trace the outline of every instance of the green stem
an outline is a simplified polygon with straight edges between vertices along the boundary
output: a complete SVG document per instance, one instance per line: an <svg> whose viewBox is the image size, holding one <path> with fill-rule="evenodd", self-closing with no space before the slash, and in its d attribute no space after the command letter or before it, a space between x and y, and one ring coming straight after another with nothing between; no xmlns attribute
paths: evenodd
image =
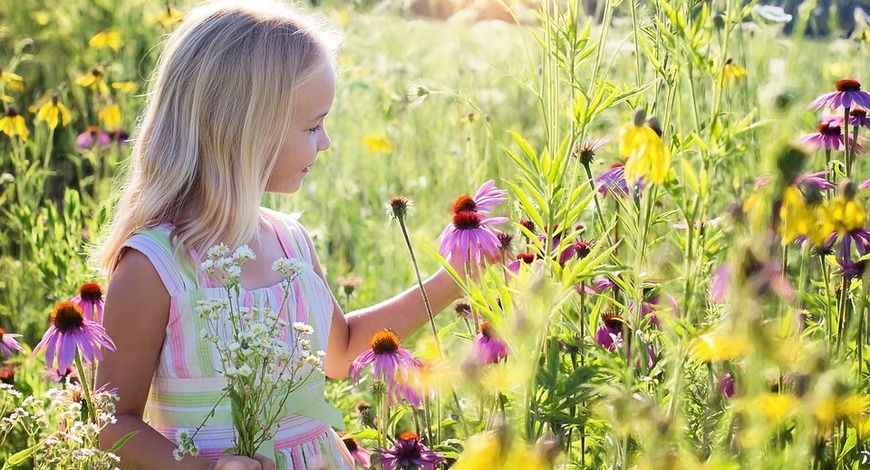
<svg viewBox="0 0 870 470"><path fill-rule="evenodd" d="M80 382L82 390L87 407L87 417L90 422L99 425L97 418L97 414L93 404L91 393L86 374L81 359L80 351L76 349L74 360L80 378L81 378Z"/></svg>
<svg viewBox="0 0 870 470"><path fill-rule="evenodd" d="M425 306L427 315L432 331L437 351L440 359L444 359L442 349L434 320L434 316L430 302L424 286L414 251L408 235L403 216L397 218L412 261L416 277Z"/></svg>

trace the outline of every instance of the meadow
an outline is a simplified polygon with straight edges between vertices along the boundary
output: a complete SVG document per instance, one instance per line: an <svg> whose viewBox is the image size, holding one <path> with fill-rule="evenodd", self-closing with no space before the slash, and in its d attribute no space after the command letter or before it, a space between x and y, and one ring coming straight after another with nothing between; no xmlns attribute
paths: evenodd
<svg viewBox="0 0 870 470"><path fill-rule="evenodd" d="M453 468L725 469L740 468L870 468L870 369L866 355L870 332L865 270L870 240L864 208L870 167L862 159L869 120L854 111L843 124L843 107L807 106L822 94L837 92L863 100L858 82L868 78L868 24L821 39L803 38L808 17L794 17L796 33L785 35L779 18L738 0L601 2L602 23L586 16L577 0L544 5L532 25L464 19L441 21L414 16L399 1L382 4L333 0L309 8L341 36L335 105L325 124L333 145L317 162L298 194L265 197L263 205L296 214L311 233L331 288L346 311L373 304L417 282L400 224L390 220L388 201L399 194L412 200L411 212L402 219L424 276L441 267L438 236L462 211L454 202L489 180L509 193L493 213L511 220L500 226L502 249L477 281L465 283L467 299L436 317L437 342L428 326L401 344L429 366L414 377L424 404L387 406L382 383L372 378L328 382L327 397L343 411L351 440L382 457L412 429ZM72 298L83 283L103 281L89 263L89 253L108 223L144 96L162 41L194 2L42 0L0 0L0 132L0 340L14 333L25 352L11 352L0 368L0 468L65 468L45 438L68 431L50 390L74 386L47 374L43 354L31 357L56 303ZM487 361L474 355L480 341L498 341L506 349ZM43 410L37 425L28 424L23 410Z"/></svg>

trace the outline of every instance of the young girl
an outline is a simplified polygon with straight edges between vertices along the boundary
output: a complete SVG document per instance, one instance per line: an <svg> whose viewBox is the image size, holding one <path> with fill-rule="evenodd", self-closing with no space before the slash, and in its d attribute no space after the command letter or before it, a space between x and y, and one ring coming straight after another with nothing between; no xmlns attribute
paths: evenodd
<svg viewBox="0 0 870 470"><path fill-rule="evenodd" d="M100 439L106 447L134 430L136 434L119 451L124 469L254 469L353 468L350 456L330 425L341 426L341 414L324 402L322 377L307 383L313 399L287 407L293 411L279 420L275 440L254 459L222 453L232 445L233 432L228 413L217 413L196 437L201 455L175 461L176 433L180 427L195 427L214 405L225 383L216 368L219 361L212 345L198 336L202 325L194 311L198 300L223 296L225 291L197 269L204 251L222 241L231 247L248 244L257 256L243 267L241 301L250 306L254 297L279 309L283 294L280 274L270 269L275 258L302 258L313 267L297 277L283 314L287 321L306 321L315 328L313 342L326 351L326 375L335 378L346 378L351 361L367 347L372 334L389 326L402 338L425 324L426 314L419 289L411 289L388 301L345 316L330 292L308 234L293 218L259 207L263 192L290 194L298 190L308 172L316 169L317 154L331 145L322 125L333 101L335 80L330 51L322 37L284 5L251 1L201 6L190 12L168 41L158 61L144 113L136 138L126 185L102 252L102 265L109 280L103 324L117 346L99 365L96 382L118 390L117 423L105 429ZM424 283L434 309L439 311L461 295L461 290L443 269Z"/></svg>

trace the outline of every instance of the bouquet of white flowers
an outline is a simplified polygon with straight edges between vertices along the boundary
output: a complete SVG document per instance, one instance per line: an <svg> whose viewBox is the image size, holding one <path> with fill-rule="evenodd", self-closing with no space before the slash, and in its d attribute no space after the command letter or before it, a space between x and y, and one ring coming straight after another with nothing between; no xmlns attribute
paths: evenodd
<svg viewBox="0 0 870 470"><path fill-rule="evenodd" d="M224 393L201 424L194 430L180 430L178 436L179 445L175 452L176 458L198 453L194 439L222 400L230 398L235 437L235 443L231 453L253 457L261 445L274 437L276 420L281 419L287 398L313 374L322 373L323 351L312 351L310 337L314 331L310 325L296 321L289 330L288 322L280 318L280 312L284 309L292 284L303 270L310 269L309 265L297 259L280 258L273 264L272 269L284 275L282 285L284 294L280 308L276 310L266 306L242 306L240 280L243 265L256 256L246 244L231 252L224 243L211 248L201 268L220 283L227 293L226 298L200 301L196 312L208 325L201 332L202 337L215 345L227 383Z"/></svg>

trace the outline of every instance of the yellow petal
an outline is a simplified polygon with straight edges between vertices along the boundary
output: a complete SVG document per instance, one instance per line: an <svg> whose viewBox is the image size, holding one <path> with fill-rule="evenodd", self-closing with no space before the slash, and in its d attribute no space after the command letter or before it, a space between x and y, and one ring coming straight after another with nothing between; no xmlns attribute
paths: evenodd
<svg viewBox="0 0 870 470"><path fill-rule="evenodd" d="M97 78L93 74L89 73L88 74L80 76L76 78L75 83L81 86L86 87L92 86Z"/></svg>
<svg viewBox="0 0 870 470"><path fill-rule="evenodd" d="M24 142L26 142L28 137L28 130L23 116L17 116L14 120L15 125L17 134L21 137Z"/></svg>
<svg viewBox="0 0 870 470"><path fill-rule="evenodd" d="M62 125L64 126L68 125L71 120L71 117L68 108L62 103L58 102L57 107L62 117Z"/></svg>
<svg viewBox="0 0 870 470"><path fill-rule="evenodd" d="M120 108L117 104L113 104L103 109L98 113L100 119L103 123L104 128L111 131L121 127L122 119Z"/></svg>

